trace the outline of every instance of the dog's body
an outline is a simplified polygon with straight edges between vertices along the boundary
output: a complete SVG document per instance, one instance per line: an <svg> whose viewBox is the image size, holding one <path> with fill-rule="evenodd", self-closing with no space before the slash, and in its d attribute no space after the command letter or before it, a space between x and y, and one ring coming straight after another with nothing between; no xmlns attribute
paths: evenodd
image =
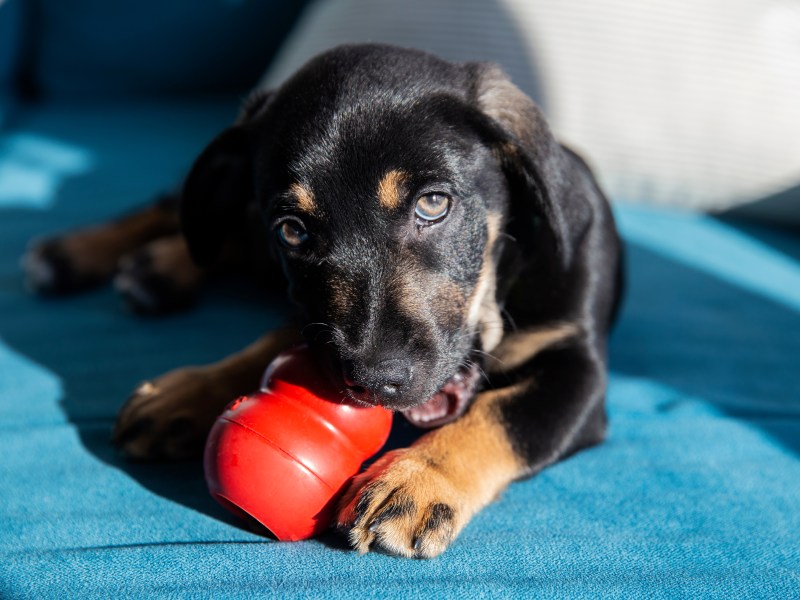
<svg viewBox="0 0 800 600"><path fill-rule="evenodd" d="M316 349L330 376L352 401L400 409L413 424L434 428L409 448L388 453L355 479L340 505L339 522L361 552L374 545L403 556L433 557L443 551L474 513L498 495L513 480L529 476L570 453L603 440L605 426L606 339L617 309L621 277L619 242L608 205L584 162L554 141L537 107L494 66L475 63L454 65L420 52L375 45L338 47L312 61L277 91L254 93L235 124L216 138L195 163L180 198L181 238L174 198L115 223L34 246L26 260L32 285L47 292L78 288L115 275L118 286L136 308L154 310L181 307L192 295L204 274L188 258L207 269L264 261L271 285L285 285L300 310L301 326L269 334L239 354L207 367L174 371L141 386L120 413L114 438L127 453L135 457L183 456L198 451L215 416L231 398L254 389L263 368L276 353L302 336Z"/></svg>

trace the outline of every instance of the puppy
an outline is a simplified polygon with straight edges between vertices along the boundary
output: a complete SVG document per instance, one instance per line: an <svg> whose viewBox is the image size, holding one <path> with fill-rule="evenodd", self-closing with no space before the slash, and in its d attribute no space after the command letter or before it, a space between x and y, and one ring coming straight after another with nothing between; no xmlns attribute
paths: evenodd
<svg viewBox="0 0 800 600"><path fill-rule="evenodd" d="M117 287L136 311L155 312L185 307L209 270L256 264L272 286L284 286L299 310L299 325L268 334L240 353L207 367L176 370L141 385L121 410L113 438L128 455L139 458L180 457L197 454L215 417L233 397L253 390L265 365L286 346L305 337L344 396L359 404L378 404L401 412L411 423L431 430L410 447L389 452L355 478L339 506L338 521L360 553L376 548L406 557L433 557L443 552L473 516L515 480L528 477L573 452L600 442L605 433L606 342L619 302L621 283L620 244L606 199L582 159L555 141L539 109L495 65L479 63L453 64L418 51L379 45L341 46L314 59L276 91L255 91L236 122L210 143L191 169L181 193L118 221L34 245L24 260L32 287L52 293L84 288L114 276Z"/></svg>

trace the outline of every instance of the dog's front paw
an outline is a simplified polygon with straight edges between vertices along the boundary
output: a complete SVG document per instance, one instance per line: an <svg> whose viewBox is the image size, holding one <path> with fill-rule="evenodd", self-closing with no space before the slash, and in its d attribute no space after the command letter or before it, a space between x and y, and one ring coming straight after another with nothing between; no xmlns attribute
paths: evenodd
<svg viewBox="0 0 800 600"><path fill-rule="evenodd" d="M96 235L89 233L77 233L32 242L20 262L24 274L26 287L32 292L47 295L67 294L84 290L99 284L108 279L114 271L116 256L106 251L95 242Z"/></svg>
<svg viewBox="0 0 800 600"><path fill-rule="evenodd" d="M410 448L390 452L383 456L366 471L355 478L340 502L337 526L349 530L350 543L363 554L372 548L407 557L432 558L442 553L455 538L472 514L468 495L446 468L434 462L422 449Z"/></svg>
<svg viewBox="0 0 800 600"><path fill-rule="evenodd" d="M179 459L199 456L202 452L206 438L215 419L228 401L232 400L225 391L216 387L212 377L202 368L186 368L172 371L152 381L141 384L134 392L120 411L114 429L112 441L127 457L138 459Z"/></svg>

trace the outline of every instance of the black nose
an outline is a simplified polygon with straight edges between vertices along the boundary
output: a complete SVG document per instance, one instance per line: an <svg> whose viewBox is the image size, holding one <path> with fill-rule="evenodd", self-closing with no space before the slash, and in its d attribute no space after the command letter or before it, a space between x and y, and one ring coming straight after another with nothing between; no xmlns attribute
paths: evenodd
<svg viewBox="0 0 800 600"><path fill-rule="evenodd" d="M362 363L358 361L346 360L342 362L342 371L344 382L348 387L350 391L357 399L371 403L397 400L410 385L413 373L413 369L409 361L401 359L389 359L372 364Z"/></svg>

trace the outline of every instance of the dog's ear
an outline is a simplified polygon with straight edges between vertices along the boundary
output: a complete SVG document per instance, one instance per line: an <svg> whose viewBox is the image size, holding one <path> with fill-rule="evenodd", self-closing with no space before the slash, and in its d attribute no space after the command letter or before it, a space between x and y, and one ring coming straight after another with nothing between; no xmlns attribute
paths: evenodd
<svg viewBox="0 0 800 600"><path fill-rule="evenodd" d="M200 266L209 266L220 254L225 243L238 228L238 222L253 194L253 177L250 152L246 133L238 126L233 126L216 137L195 162L185 182L181 198L180 211L181 226L192 258Z"/></svg>
<svg viewBox="0 0 800 600"><path fill-rule="evenodd" d="M471 63L467 65L473 80L473 100L484 120L484 128L509 180L512 198L510 227L520 243L525 246L531 236L549 236L562 268L568 268L572 261L573 255L591 219L591 208L586 197L588 191L584 176L578 172L579 166L573 156L556 141L537 105L513 83L499 66L489 63Z"/></svg>
<svg viewBox="0 0 800 600"><path fill-rule="evenodd" d="M246 100L235 123L216 137L196 160L185 181L181 197L180 212L181 226L192 258L199 266L209 266L219 256L226 242L241 233L247 205L254 199L253 151L249 126L264 109L270 96L270 92L258 92Z"/></svg>

